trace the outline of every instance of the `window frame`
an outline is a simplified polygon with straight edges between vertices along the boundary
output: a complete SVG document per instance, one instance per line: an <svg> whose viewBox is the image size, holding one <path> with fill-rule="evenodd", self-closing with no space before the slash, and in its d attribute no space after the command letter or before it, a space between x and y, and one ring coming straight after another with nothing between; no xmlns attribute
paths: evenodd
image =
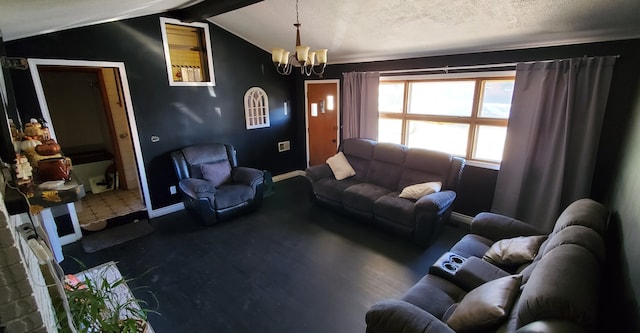
<svg viewBox="0 0 640 333"><path fill-rule="evenodd" d="M380 85L403 83L404 87L404 92L402 109L402 113L386 112L379 110L379 118L392 119L398 119L402 121L401 136L401 143L405 145L408 143L408 139L409 121L416 121L437 122L461 124L469 124L466 152L465 156L456 155L467 159L467 164L494 169L499 169L500 161L491 160L476 158L473 156L477 146L479 126L488 126L507 127L509 119L480 117L480 107L485 86L483 82L490 81L515 80L515 71L508 71L506 72L493 72L460 74L415 76L381 77ZM445 81L474 81L475 83L471 115L469 116L450 116L409 113L410 84L424 82L443 82Z"/></svg>
<svg viewBox="0 0 640 333"><path fill-rule="evenodd" d="M163 48L165 56L165 62L167 70L169 86L215 86L215 77L213 63L211 39L209 29L209 25L206 23L196 22L186 23L176 19L163 17L159 17L160 21L163 44ZM168 41L166 24L191 27L201 29L203 29L203 34L202 38L204 43L202 53L207 66L209 81L174 81L172 63L170 53L170 46Z"/></svg>

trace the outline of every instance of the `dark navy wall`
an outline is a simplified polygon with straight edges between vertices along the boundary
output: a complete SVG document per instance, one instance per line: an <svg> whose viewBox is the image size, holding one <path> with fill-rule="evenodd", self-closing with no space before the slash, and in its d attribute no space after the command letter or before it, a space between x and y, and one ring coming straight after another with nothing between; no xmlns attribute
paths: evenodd
<svg viewBox="0 0 640 333"><path fill-rule="evenodd" d="M167 156L170 151L189 144L210 141L232 142L238 148L240 163L270 170L274 174L305 168L304 78L296 74L286 77L278 75L274 70L268 53L217 27L210 24L215 72L217 85L211 89L204 87L168 87L158 15L139 18L60 32L6 43L8 56L93 60L122 61L126 65L154 209L179 201L169 195L166 189L176 181ZM352 71L374 71L516 62L599 55L620 55L615 68L593 183L592 198L603 201L611 190L611 184L622 155L621 143L627 132L628 119L632 109L634 86L640 71L640 39L550 47L360 63L328 65L324 79L342 79L342 73ZM471 216L490 209L497 175L497 171L468 166L465 170L454 210ZM263 87L269 93L272 124L270 128L247 131L244 127L242 97L247 88L255 85ZM26 72L12 72L19 108L24 120L40 114L30 75ZM276 142L290 139L292 150L286 153L277 153ZM283 112L283 101L290 101L291 111L287 117ZM152 135L160 136L160 142L154 144L149 141Z"/></svg>
<svg viewBox="0 0 640 333"><path fill-rule="evenodd" d="M620 55L616 62L607 109L604 121L591 195L596 200L604 201L612 190L613 177L624 153L621 149L621 143L627 132L628 121L633 109L633 102L637 91L635 85L640 72L640 39L517 50L418 58L386 61L329 65L323 78L332 79L342 79L342 73L354 71L380 71L414 69L448 66L452 67L499 63L506 63L588 56ZM453 209L457 212L472 216L482 211L490 211L498 171L468 166L463 173L457 199ZM300 95L300 103L305 103ZM297 106L302 109L303 104ZM303 83L298 82L298 87Z"/></svg>
<svg viewBox="0 0 640 333"><path fill-rule="evenodd" d="M179 202L180 197L169 195L168 187L177 183L169 158L170 152L184 146L204 142L229 142L237 148L239 164L269 170L275 175L304 168L304 139L296 132L300 117L304 120L304 112L292 108L286 116L283 111L283 103L287 101L296 106L295 78L276 74L268 53L209 23L216 82L216 87L172 87L168 85L159 19L155 15L59 32L7 42L6 46L8 55L22 57L124 62L128 78L150 191L153 209ZM243 97L246 90L253 86L263 87L269 97L271 128L245 130ZM40 111L29 71L12 71L18 107L23 119L40 116ZM278 154L277 141L291 140L291 151ZM161 139L153 144L150 139L154 135ZM82 119L78 119L78 126L82 126Z"/></svg>

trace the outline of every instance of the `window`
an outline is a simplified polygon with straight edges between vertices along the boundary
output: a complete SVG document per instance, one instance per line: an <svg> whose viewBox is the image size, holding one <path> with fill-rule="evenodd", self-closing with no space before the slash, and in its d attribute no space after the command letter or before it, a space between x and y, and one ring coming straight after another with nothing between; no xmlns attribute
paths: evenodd
<svg viewBox="0 0 640 333"><path fill-rule="evenodd" d="M244 97L245 109L246 128L249 129L261 128L270 126L268 96L264 90L258 87L252 87L246 92Z"/></svg>
<svg viewBox="0 0 640 333"><path fill-rule="evenodd" d="M501 77L477 77L445 79L395 80L382 80L379 89L379 141L399 143L409 146L441 151L464 157L468 160L497 164L501 161L510 109L514 82L514 76Z"/></svg>
<svg viewBox="0 0 640 333"><path fill-rule="evenodd" d="M169 84L173 86L211 86L215 85L211 52L211 46L208 25L204 23L184 23L174 19L164 18L160 18L164 49L169 80Z"/></svg>

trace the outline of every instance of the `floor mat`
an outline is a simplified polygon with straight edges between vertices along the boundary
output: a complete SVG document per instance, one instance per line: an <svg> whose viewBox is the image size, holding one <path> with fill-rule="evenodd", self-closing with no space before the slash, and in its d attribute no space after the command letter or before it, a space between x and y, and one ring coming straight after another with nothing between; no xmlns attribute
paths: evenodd
<svg viewBox="0 0 640 333"><path fill-rule="evenodd" d="M139 221L105 229L101 231L92 233L83 237L81 241L83 250L87 253L93 253L100 250L124 243L131 240L147 235L153 232L154 230L148 222L147 220L141 220Z"/></svg>

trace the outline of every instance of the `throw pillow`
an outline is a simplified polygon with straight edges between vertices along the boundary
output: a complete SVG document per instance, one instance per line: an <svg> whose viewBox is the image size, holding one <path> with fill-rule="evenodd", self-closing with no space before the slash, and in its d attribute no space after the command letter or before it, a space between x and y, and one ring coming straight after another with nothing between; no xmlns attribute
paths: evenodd
<svg viewBox="0 0 640 333"><path fill-rule="evenodd" d="M519 237L501 240L494 243L488 251L484 254L483 259L493 264L500 265L518 265L530 262L536 257L542 243L546 240L547 236L529 236L527 237Z"/></svg>
<svg viewBox="0 0 640 333"><path fill-rule="evenodd" d="M339 152L326 160L326 164L327 163L331 169L337 181L338 180L342 180L355 175L355 171L350 164L343 153L344 152Z"/></svg>
<svg viewBox="0 0 640 333"><path fill-rule="evenodd" d="M217 187L229 181L231 177L231 167L228 161L224 160L219 162L203 164L201 166L201 171L204 179L205 179Z"/></svg>
<svg viewBox="0 0 640 333"><path fill-rule="evenodd" d="M487 282L472 290L464 297L447 320L447 324L456 332L469 332L486 330L497 325L507 317L519 292L519 288L521 281L521 275L512 275Z"/></svg>
<svg viewBox="0 0 640 333"><path fill-rule="evenodd" d="M426 195L440 191L442 187L442 182L428 182L426 183L422 183L408 186L403 189L399 196L399 197L408 199L412 199L416 200Z"/></svg>

